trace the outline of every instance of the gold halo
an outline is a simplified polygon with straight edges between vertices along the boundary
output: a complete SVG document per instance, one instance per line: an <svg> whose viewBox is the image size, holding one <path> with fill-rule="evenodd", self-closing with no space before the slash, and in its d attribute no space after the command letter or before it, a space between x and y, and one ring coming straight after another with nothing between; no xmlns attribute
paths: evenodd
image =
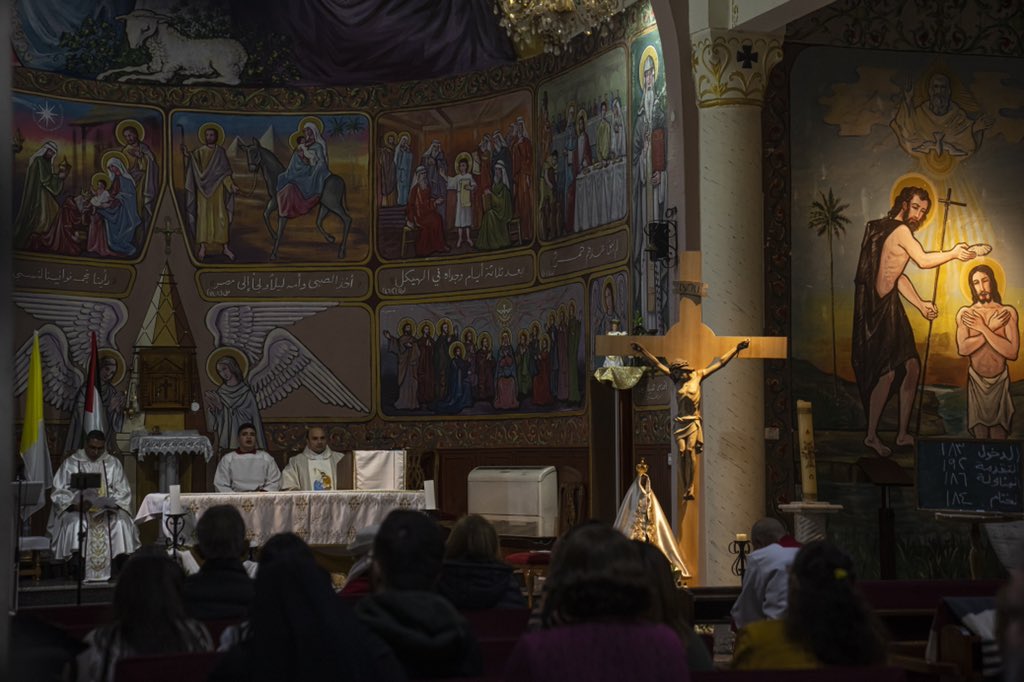
<svg viewBox="0 0 1024 682"><path fill-rule="evenodd" d="M641 55L639 62L638 69L639 82L641 83L641 90L643 89L644 79L644 64L647 58L651 57L654 69L654 79L657 80L659 64L659 60L657 51L654 45L649 45L644 50Z"/></svg>
<svg viewBox="0 0 1024 682"><path fill-rule="evenodd" d="M502 342L507 334L509 340L509 344L511 345L512 337L511 330L506 327L501 330L499 338Z"/></svg>
<svg viewBox="0 0 1024 682"><path fill-rule="evenodd" d="M100 180L106 183L109 188L110 179L107 173L102 172L94 173L90 181L90 187L95 191Z"/></svg>
<svg viewBox="0 0 1024 682"><path fill-rule="evenodd" d="M922 187L928 192L930 200L930 206L927 216L924 221L919 227L917 231L923 230L931 224L938 212L938 195L934 183L926 176L920 173L914 172L903 175L894 182L890 191L890 199L886 211L893 206L897 197L905 187L913 186Z"/></svg>
<svg viewBox="0 0 1024 682"><path fill-rule="evenodd" d="M145 137L145 130L141 123L134 119L125 119L118 123L115 129L115 138L122 146L126 146L128 144L124 137L124 130L128 127L134 127L138 133L138 139L141 143Z"/></svg>
<svg viewBox="0 0 1024 682"><path fill-rule="evenodd" d="M568 318L568 313L567 306L564 302L558 306L557 311L563 318L566 322ZM556 318L557 321L557 315Z"/></svg>
<svg viewBox="0 0 1024 682"><path fill-rule="evenodd" d="M539 337L542 330L542 326L539 320L535 320L531 322L529 329L531 333L536 329Z"/></svg>
<svg viewBox="0 0 1024 682"><path fill-rule="evenodd" d="M114 386L122 381L126 374L126 362L122 354L117 350L113 348L104 348L97 351L98 363L101 364L103 359L110 357L114 358L116 365L115 373L109 383Z"/></svg>
<svg viewBox="0 0 1024 682"><path fill-rule="evenodd" d="M290 148L294 151L296 149L303 138L303 133L300 131L295 131L289 138L289 144Z"/></svg>
<svg viewBox="0 0 1024 682"><path fill-rule="evenodd" d="M999 286L1000 282L1004 287L1006 282L1005 271L999 262L992 258L987 256L982 256L963 263L963 275L960 279L960 284L961 292L964 296L967 302L965 305L971 305L972 297L971 289L969 279L970 272L976 267L980 265L988 265L992 270L996 280L995 284ZM1006 290L1002 290L1001 295Z"/></svg>
<svg viewBox="0 0 1024 682"><path fill-rule="evenodd" d="M390 131L384 134L384 140L385 144L395 145L397 141L397 135L394 131Z"/></svg>
<svg viewBox="0 0 1024 682"><path fill-rule="evenodd" d="M478 337L477 332L474 327L468 326L463 328L461 335L461 339L464 343L468 333L472 335L473 344L478 342Z"/></svg>
<svg viewBox="0 0 1024 682"><path fill-rule="evenodd" d="M111 159L116 158L121 161L126 170L129 164L126 155L122 152L118 150L109 150L102 155L101 160L101 166L103 169L107 169Z"/></svg>
<svg viewBox="0 0 1024 682"><path fill-rule="evenodd" d="M550 335L546 332L539 335L539 341L540 347L543 347L544 342L547 342L548 347L549 351L551 347L551 342Z"/></svg>
<svg viewBox="0 0 1024 682"><path fill-rule="evenodd" d="M198 130L198 136L199 140L202 145L206 145L205 134L206 130L213 129L217 132L218 136L217 142L220 143L224 141L225 137L223 127L215 122L210 121L201 125Z"/></svg>
<svg viewBox="0 0 1024 682"><path fill-rule="evenodd" d="M439 335L441 330L442 324L446 323L448 327L448 334L451 334L454 328L454 326L451 319L447 317L439 318L435 324L435 334Z"/></svg>
<svg viewBox="0 0 1024 682"><path fill-rule="evenodd" d="M396 328L399 336L404 335L403 329L406 324L409 325L411 330L416 330L417 328L414 321L409 317L403 317L399 322Z"/></svg>
<svg viewBox="0 0 1024 682"><path fill-rule="evenodd" d="M208 357L206 364L207 374L214 384L220 385L224 382L216 370L216 366L220 359L229 356L233 357L237 362L240 368L243 378L247 375L249 367L249 360L241 350L231 347L218 347L212 351Z"/></svg>
<svg viewBox="0 0 1024 682"><path fill-rule="evenodd" d="M403 137L407 139L411 146L411 133L404 131L397 135L397 143L395 144L400 144Z"/></svg>
<svg viewBox="0 0 1024 682"><path fill-rule="evenodd" d="M455 357L454 351L457 348L461 349L462 353L461 354L463 359L466 359L466 352L465 345L460 341L455 341L449 346L448 353L451 359Z"/></svg>
<svg viewBox="0 0 1024 682"><path fill-rule="evenodd" d="M462 152L457 155L455 159L454 170L458 172L459 165L461 161L465 161L467 164L467 171L472 168L472 159L471 155L467 152Z"/></svg>
<svg viewBox="0 0 1024 682"><path fill-rule="evenodd" d="M488 340L488 346L493 349L493 340L489 332L484 332L479 335L477 341L479 346L482 348L484 339Z"/></svg>
<svg viewBox="0 0 1024 682"><path fill-rule="evenodd" d="M322 137L324 126L323 120L316 116L307 116L300 121L297 128L297 132L303 132L306 124L311 122L317 129L319 133Z"/></svg>
<svg viewBox="0 0 1024 682"><path fill-rule="evenodd" d="M588 120L587 113L582 109L578 111L576 118L576 124L582 119L584 128L586 130Z"/></svg>
<svg viewBox="0 0 1024 682"><path fill-rule="evenodd" d="M434 326L433 322L429 320L423 320L417 325L416 329L422 334L424 327L429 327L430 331L430 336L434 336L436 332Z"/></svg>

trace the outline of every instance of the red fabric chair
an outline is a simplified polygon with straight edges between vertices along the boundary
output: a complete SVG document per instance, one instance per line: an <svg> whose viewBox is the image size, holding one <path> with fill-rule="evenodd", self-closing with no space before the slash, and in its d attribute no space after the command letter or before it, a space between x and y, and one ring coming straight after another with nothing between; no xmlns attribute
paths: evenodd
<svg viewBox="0 0 1024 682"><path fill-rule="evenodd" d="M184 680L206 680L216 666L221 656L218 652L204 652L200 653L182 653L169 655L151 656L121 659L116 664L114 678L115 682L180 682Z"/></svg>
<svg viewBox="0 0 1024 682"><path fill-rule="evenodd" d="M525 586L527 593L528 607L532 610L536 577L546 575L551 559L551 552L546 550L536 551L519 552L507 555L504 561L523 574Z"/></svg>

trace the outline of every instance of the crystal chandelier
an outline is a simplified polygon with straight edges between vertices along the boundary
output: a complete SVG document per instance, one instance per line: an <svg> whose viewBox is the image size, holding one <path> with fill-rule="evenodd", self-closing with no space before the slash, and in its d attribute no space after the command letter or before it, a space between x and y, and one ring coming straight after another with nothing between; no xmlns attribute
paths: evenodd
<svg viewBox="0 0 1024 682"><path fill-rule="evenodd" d="M500 17L499 23L507 32L519 54L526 55L540 50L559 55L565 46L576 34L583 33L589 35L596 30L603 36L607 31L608 20L624 8L624 0L496 0L493 12Z"/></svg>

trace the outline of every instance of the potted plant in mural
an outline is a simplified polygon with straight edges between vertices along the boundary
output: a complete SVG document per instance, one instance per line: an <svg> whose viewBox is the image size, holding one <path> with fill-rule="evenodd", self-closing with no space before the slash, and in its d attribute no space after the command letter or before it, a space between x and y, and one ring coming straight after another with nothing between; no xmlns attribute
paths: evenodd
<svg viewBox="0 0 1024 682"><path fill-rule="evenodd" d="M834 395L838 397L837 347L836 340L834 280L833 239L841 239L845 233L846 225L850 223L850 219L844 214L849 205L840 201L834 194L830 186L827 197L824 192L819 192L819 199L812 202L809 218L808 227L816 232L817 236L827 236L829 259L830 307L832 339L832 355L834 391Z"/></svg>

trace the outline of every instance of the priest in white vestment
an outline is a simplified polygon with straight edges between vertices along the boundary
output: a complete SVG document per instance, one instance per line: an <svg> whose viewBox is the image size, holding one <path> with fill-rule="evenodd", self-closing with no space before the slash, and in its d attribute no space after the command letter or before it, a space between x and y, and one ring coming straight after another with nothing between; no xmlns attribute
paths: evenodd
<svg viewBox="0 0 1024 682"><path fill-rule="evenodd" d="M102 431L91 431L86 438L85 447L71 454L59 467L53 478L52 505L48 528L52 551L56 560L64 560L79 551L80 528L86 532L85 568L84 581L105 581L110 579L112 558L129 554L140 548L139 535L131 511L132 490L120 462L106 451L106 437ZM81 491L71 489L72 474L99 474L99 487ZM79 508L84 504L84 514Z"/></svg>
<svg viewBox="0 0 1024 682"><path fill-rule="evenodd" d="M306 446L303 452L291 458L282 473L282 490L326 491L351 488L351 482L345 483L342 472L345 466L351 467L351 455L332 451L329 447L325 430L320 427L312 427L307 432Z"/></svg>
<svg viewBox="0 0 1024 682"><path fill-rule="evenodd" d="M225 454L219 462L214 479L214 485L217 492L227 493L234 492L277 491L281 489L281 473L276 462L268 452L256 449L257 433L253 424L241 424L238 430L238 449Z"/></svg>

